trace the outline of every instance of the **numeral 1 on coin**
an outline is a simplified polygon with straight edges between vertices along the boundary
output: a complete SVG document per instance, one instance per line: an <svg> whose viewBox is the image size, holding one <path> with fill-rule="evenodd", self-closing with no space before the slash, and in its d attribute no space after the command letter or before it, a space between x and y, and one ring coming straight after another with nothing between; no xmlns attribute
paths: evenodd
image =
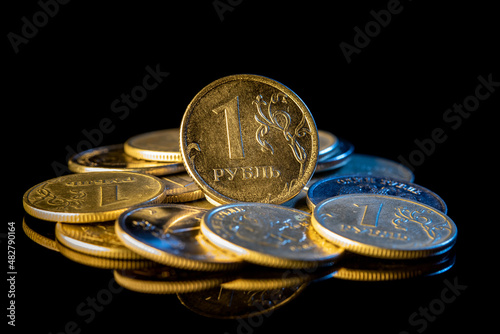
<svg viewBox="0 0 500 334"><path fill-rule="evenodd" d="M120 201L126 200L129 198L121 198L118 185L110 185L106 186L101 186L100 189L100 206L105 206Z"/></svg>
<svg viewBox="0 0 500 334"><path fill-rule="evenodd" d="M224 104L212 110L216 114L223 112L226 120L226 124L227 136L229 151L229 159L243 159L244 155L242 139L239 111L239 97L237 96Z"/></svg>
<svg viewBox="0 0 500 334"><path fill-rule="evenodd" d="M355 206L360 208L364 208L362 216L360 220L359 225L374 227L377 227L380 213L382 209L383 204L378 205L372 204L352 204Z"/></svg>

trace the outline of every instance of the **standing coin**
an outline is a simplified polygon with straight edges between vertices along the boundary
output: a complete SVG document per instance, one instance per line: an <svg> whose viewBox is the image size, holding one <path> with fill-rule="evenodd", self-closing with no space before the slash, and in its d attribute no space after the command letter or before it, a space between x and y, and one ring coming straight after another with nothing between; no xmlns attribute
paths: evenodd
<svg viewBox="0 0 500 334"><path fill-rule="evenodd" d="M185 171L182 162L161 162L144 160L135 158L125 153L123 144L117 144L94 148L79 153L70 158L68 162L68 167L72 172L79 173L106 171L122 171L139 172L154 175L165 175Z"/></svg>
<svg viewBox="0 0 500 334"><path fill-rule="evenodd" d="M219 79L205 87L196 95L187 108L181 124L180 137L181 152L188 172L208 196L218 203L225 204L238 201L246 202L282 203L296 196L313 175L318 154L318 135L314 120L307 107L295 93L285 86L271 79L254 75L234 75Z"/></svg>
<svg viewBox="0 0 500 334"><path fill-rule="evenodd" d="M125 142L124 147L125 153L135 158L140 159L156 161L173 162L179 162L183 160L179 148L179 131L178 127L173 129L169 129L144 133L130 138Z"/></svg>
<svg viewBox="0 0 500 334"><path fill-rule="evenodd" d="M340 256L343 250L337 247L319 236L311 226L310 221L311 216L305 212L276 205L259 203L236 203L217 207L208 212L203 218L201 225L201 231L212 243L250 262L266 266L281 268L306 268L316 266L320 263L331 262Z"/></svg>
<svg viewBox="0 0 500 334"><path fill-rule="evenodd" d="M426 204L435 208L444 213L447 213L447 207L444 201L435 193L421 186L411 183L382 177L355 175L353 176L338 176L325 179L319 181L310 186L307 195L307 204L311 210L320 202L328 198L341 195L361 193L368 193L395 196L405 198Z"/></svg>
<svg viewBox="0 0 500 334"><path fill-rule="evenodd" d="M398 197L372 194L351 194L328 199L318 204L313 213L312 224L319 234L339 246L354 253L379 258L403 259L420 258L440 254L450 249L456 240L457 228L453 221L443 213L431 207L421 203Z"/></svg>
<svg viewBox="0 0 500 334"><path fill-rule="evenodd" d="M235 257L217 248L204 239L200 232L200 220L207 210L176 204L162 204L137 207L122 214L116 222L116 231L119 238L127 247L147 258L166 265L178 268L205 271L226 270L236 268L243 262Z"/></svg>
<svg viewBox="0 0 500 334"><path fill-rule="evenodd" d="M23 202L24 208L28 214L44 220L74 223L98 222L116 219L122 212L135 205L161 202L165 196L165 185L161 180L154 176L139 173L127 172L95 172L93 173L71 174L48 180L32 187L23 195Z"/></svg>

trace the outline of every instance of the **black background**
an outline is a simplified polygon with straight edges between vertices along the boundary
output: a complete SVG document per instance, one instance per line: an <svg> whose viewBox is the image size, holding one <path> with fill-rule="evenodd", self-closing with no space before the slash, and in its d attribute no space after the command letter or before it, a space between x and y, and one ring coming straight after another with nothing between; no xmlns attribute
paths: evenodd
<svg viewBox="0 0 500 334"><path fill-rule="evenodd" d="M82 131L96 129L103 118L110 118L115 129L102 137L101 145L121 143L134 134L179 126L185 108L197 92L212 81L226 75L241 73L259 74L278 80L296 92L310 108L318 127L351 141L359 152L397 160L400 155L406 158L417 148L415 140L429 139L434 128L443 128L447 137L415 170L415 182L438 193L448 203L448 213L458 227L456 266L439 276L396 282L370 283L330 280L312 285L303 294L250 329L254 333L303 330L308 326L329 333L337 331L398 333L405 330L414 332L422 327L409 324L409 315L439 298L447 279L468 287L426 327L424 333L450 332L461 329L496 329L492 315L498 301L494 247L497 239L496 162L498 140L495 136L500 87L454 130L443 119L446 110L475 92L479 75L500 82L498 43L499 23L497 12L489 5L451 2L401 1L401 11L347 63L339 45L342 41L354 45L355 27L362 29L374 18L369 12L386 9L389 1L347 2L233 1L232 11L225 11L221 20L212 2L120 3L114 5L74 1L64 4L16 54L8 38L10 31L21 36L22 16L33 22L33 15L42 9L34 0L4 11L4 85L2 134L3 222L16 222L16 327L8 330L32 329L33 333L61 333L68 322L75 321L82 333L120 332L125 330L236 333L241 323L201 317L184 308L174 296L144 295L125 290L113 296L112 301L88 323L76 312L77 306L107 287L113 272L79 265L30 241L22 232L22 195L30 186L56 176L52 163L66 164L67 145L75 150L86 139ZM170 74L123 120L110 108L113 101L142 83L146 66L157 67ZM6 314L8 286L4 282L2 310ZM7 254L6 239L1 238L5 267Z"/></svg>

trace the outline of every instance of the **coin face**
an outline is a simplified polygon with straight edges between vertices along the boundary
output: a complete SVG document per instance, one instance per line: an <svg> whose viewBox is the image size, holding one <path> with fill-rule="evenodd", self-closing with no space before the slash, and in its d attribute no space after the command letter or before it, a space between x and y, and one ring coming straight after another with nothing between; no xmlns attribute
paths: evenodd
<svg viewBox="0 0 500 334"><path fill-rule="evenodd" d="M314 119L306 106L296 94L285 86L271 79L254 75L235 75L222 78L208 85L196 95L187 108L181 124L180 137L181 152L188 172L209 197L219 203L224 204L238 201L245 202L282 203L297 195L313 174L318 154L318 136Z"/></svg>
<svg viewBox="0 0 500 334"><path fill-rule="evenodd" d="M164 202L169 203L188 202L204 198L203 192L189 175L187 172L181 173L173 174L161 177L161 179L165 182L166 186L166 196Z"/></svg>
<svg viewBox="0 0 500 334"><path fill-rule="evenodd" d="M403 181L412 182L414 181L414 174L406 166L394 161L380 157L362 154L352 154L349 162L340 168L334 171L331 175L366 175L391 178Z"/></svg>
<svg viewBox="0 0 500 334"><path fill-rule="evenodd" d="M408 182L381 177L356 175L351 176L343 176L331 177L317 182L309 187L307 198L308 206L313 210L318 203L328 198L341 195L361 193L369 193L401 197L429 205L445 213L447 212L447 207L444 201L435 193L421 186Z"/></svg>
<svg viewBox="0 0 500 334"><path fill-rule="evenodd" d="M318 233L335 244L352 252L364 255L381 258L403 259L420 258L442 253L450 248L456 240L457 229L453 221L439 210L421 203L399 197L370 194L351 194L328 199L318 204L313 213L312 224Z"/></svg>
<svg viewBox="0 0 500 334"><path fill-rule="evenodd" d="M179 131L178 127L173 129L169 129L144 133L130 138L125 142L124 147L125 153L138 159L169 162L179 162L183 160L179 150Z"/></svg>
<svg viewBox="0 0 500 334"><path fill-rule="evenodd" d="M270 204L256 203L238 203L221 206L211 210L203 218L201 226L202 233L217 246L227 250L250 262L262 265L281 268L303 268L317 266L319 262L333 261L341 255L342 250L319 236L311 226L310 221L311 216L303 211Z"/></svg>
<svg viewBox="0 0 500 334"><path fill-rule="evenodd" d="M124 211L130 207L135 205L161 202L165 196L165 184L155 176L129 172L96 172L92 173L72 174L48 180L32 187L24 194L23 201L24 209L31 215L44 220L74 223L101 222L116 219Z"/></svg>
<svg viewBox="0 0 500 334"><path fill-rule="evenodd" d="M129 210L120 216L116 223L116 229L118 237L126 246L145 257L157 262L177 268L208 271L233 269L239 266L243 261L217 248L204 239L200 232L200 219L208 210L176 204L155 205L143 206Z"/></svg>
<svg viewBox="0 0 500 334"><path fill-rule="evenodd" d="M182 162L161 162L144 160L135 158L125 153L123 144L117 144L115 145L103 146L81 152L71 157L68 163L68 167L72 172L79 173L106 171L124 171L139 172L154 175L165 175L185 171Z"/></svg>

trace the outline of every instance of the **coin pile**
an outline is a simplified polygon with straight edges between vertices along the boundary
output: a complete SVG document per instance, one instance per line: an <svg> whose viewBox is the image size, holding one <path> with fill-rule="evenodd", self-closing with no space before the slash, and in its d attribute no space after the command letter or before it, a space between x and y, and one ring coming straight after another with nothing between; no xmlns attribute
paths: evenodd
<svg viewBox="0 0 500 334"><path fill-rule="evenodd" d="M27 214L23 223L24 232L37 243L60 252L69 259L90 266L113 269L116 281L128 289L145 293L183 293L213 289L229 291L260 291L278 289L290 299L285 291L302 292L301 286L315 280L333 277L355 280L388 280L440 273L450 268L455 261L452 250L458 229L448 216L445 202L432 191L413 183L413 173L398 163L375 156L355 154L353 144L326 131L318 130L309 109L293 91L276 81L256 75L233 75L216 80L201 90L189 104L179 127L132 136L123 144L100 147L76 154L68 162L69 169L75 173L44 181L27 190L22 200ZM178 296L189 309L198 307L200 298ZM206 310L197 310L202 314L211 313Z"/></svg>

